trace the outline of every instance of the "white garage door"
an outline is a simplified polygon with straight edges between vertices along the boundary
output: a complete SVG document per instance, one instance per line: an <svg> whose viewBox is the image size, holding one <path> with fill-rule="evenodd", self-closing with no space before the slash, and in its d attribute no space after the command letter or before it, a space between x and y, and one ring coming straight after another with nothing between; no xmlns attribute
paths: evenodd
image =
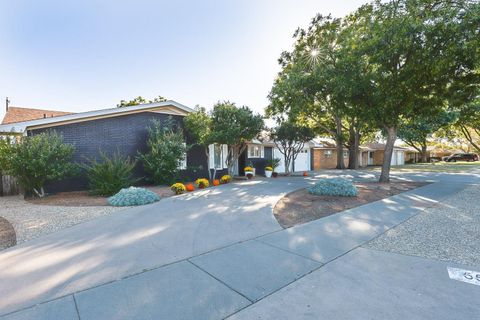
<svg viewBox="0 0 480 320"><path fill-rule="evenodd" d="M392 155L391 164L392 165L404 165L404 151L394 150Z"/></svg>
<svg viewBox="0 0 480 320"><path fill-rule="evenodd" d="M279 148L274 148L274 158L278 158L281 160L279 165L276 169L275 171L281 173L285 173L284 156L278 149Z"/></svg>
<svg viewBox="0 0 480 320"><path fill-rule="evenodd" d="M304 149L298 154L296 159L295 162L294 168L296 172L307 171L311 170L310 169L310 150L308 149Z"/></svg>

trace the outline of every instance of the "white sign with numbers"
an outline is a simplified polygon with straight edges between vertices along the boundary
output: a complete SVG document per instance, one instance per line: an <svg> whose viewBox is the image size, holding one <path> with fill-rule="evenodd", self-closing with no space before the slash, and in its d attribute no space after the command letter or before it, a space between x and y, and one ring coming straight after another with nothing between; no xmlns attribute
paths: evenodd
<svg viewBox="0 0 480 320"><path fill-rule="evenodd" d="M480 286L480 272L461 269L448 267L449 268L447 268L450 279L452 279Z"/></svg>

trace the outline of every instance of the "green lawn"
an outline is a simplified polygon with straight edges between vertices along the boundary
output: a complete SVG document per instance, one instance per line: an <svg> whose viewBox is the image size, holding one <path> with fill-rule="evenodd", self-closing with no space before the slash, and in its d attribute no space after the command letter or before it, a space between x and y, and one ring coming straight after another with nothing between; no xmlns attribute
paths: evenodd
<svg viewBox="0 0 480 320"><path fill-rule="evenodd" d="M478 161L476 162L455 162L457 163L449 162L450 163L445 162L412 164L408 164L401 166L392 166L392 171L399 171L404 172L408 171L427 172L447 172L451 173L460 172L466 172L470 171L474 169L480 169L480 162ZM380 167L375 167L374 171L375 170L380 170Z"/></svg>

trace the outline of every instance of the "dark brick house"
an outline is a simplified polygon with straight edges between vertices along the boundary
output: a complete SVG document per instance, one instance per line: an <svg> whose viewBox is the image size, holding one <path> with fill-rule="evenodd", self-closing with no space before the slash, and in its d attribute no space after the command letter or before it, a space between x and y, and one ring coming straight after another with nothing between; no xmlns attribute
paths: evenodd
<svg viewBox="0 0 480 320"><path fill-rule="evenodd" d="M183 128L183 117L193 110L172 100L165 102L118 108L100 110L13 123L0 126L0 134L33 135L53 130L63 135L64 141L75 146L74 162L83 163L99 156L100 151L111 154L118 150L122 154L135 158L139 152L144 152L147 148L146 143L149 126L154 119L163 122L170 117L175 121L179 128ZM211 159L207 159L204 150L198 146L192 146L187 153L185 163L180 164L182 179L191 180L200 177L208 177L208 167L217 166L217 177L226 173L225 155L227 151L225 146L211 146ZM51 192L81 190L86 189L88 183L83 175L67 179L48 185L46 189ZM146 175L140 162L136 167L135 176L145 179ZM186 142L189 146L193 142L186 134Z"/></svg>

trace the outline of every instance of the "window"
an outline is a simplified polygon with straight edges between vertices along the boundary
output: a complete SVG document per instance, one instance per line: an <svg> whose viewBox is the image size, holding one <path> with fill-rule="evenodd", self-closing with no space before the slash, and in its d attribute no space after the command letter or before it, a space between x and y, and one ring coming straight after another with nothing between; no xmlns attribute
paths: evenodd
<svg viewBox="0 0 480 320"><path fill-rule="evenodd" d="M349 154L349 152L345 150L344 152L343 150L343 158L348 158Z"/></svg>
<svg viewBox="0 0 480 320"><path fill-rule="evenodd" d="M214 165L216 169L220 169L223 168L222 159L222 145L218 144L215 144L214 147Z"/></svg>
<svg viewBox="0 0 480 320"><path fill-rule="evenodd" d="M248 157L251 158L260 158L261 156L261 146L257 145L249 145L248 148Z"/></svg>
<svg viewBox="0 0 480 320"><path fill-rule="evenodd" d="M180 161L179 166L180 169L183 170L187 169L187 153L184 153L184 159ZM184 143L183 144L186 148L186 143Z"/></svg>
<svg viewBox="0 0 480 320"><path fill-rule="evenodd" d="M324 153L325 158L330 158L332 155L332 150L325 150Z"/></svg>

